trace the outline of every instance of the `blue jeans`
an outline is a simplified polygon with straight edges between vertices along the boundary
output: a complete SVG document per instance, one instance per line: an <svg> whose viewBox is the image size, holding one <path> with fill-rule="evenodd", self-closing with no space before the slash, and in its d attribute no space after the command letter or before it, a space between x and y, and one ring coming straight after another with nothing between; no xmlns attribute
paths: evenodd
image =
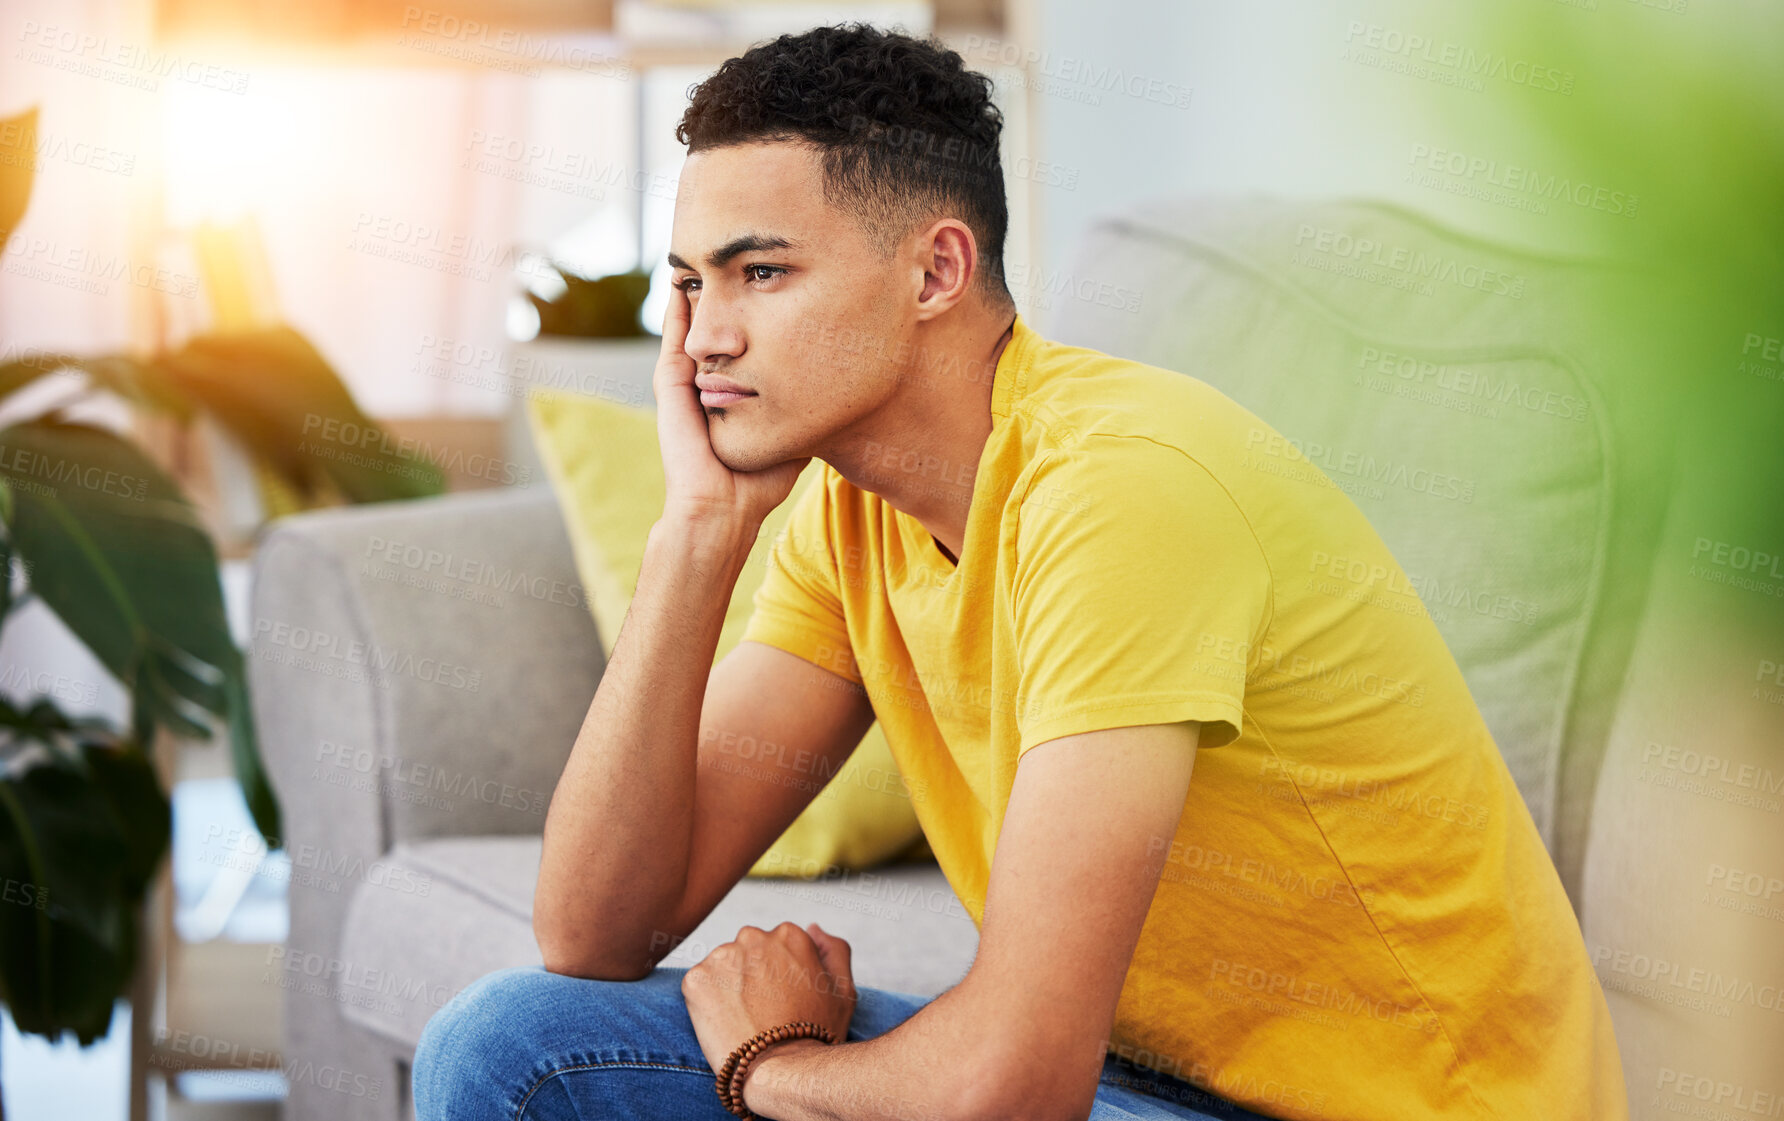
<svg viewBox="0 0 1784 1121"><path fill-rule="evenodd" d="M627 982L587 980L549 973L540 967L511 968L483 976L439 1010L426 1026L415 1054L412 1085L418 1121L535 1121L633 1119L640 1121L732 1121L715 1092L715 1077L698 1044L680 986L685 969L659 966L643 979ZM1095 1121L1180 1118L1255 1121L1257 1115L1168 1075L1110 1057L1106 1058L1091 1117ZM929 998L860 986L848 1040L856 1041L884 1034L918 1011Z"/></svg>

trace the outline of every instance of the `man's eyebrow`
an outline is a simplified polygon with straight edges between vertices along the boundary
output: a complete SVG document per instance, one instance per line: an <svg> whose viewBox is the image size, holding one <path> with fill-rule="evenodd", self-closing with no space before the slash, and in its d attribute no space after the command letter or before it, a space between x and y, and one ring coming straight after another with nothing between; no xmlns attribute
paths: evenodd
<svg viewBox="0 0 1784 1121"><path fill-rule="evenodd" d="M709 253L706 259L708 265L715 271L723 268L730 261L741 254L771 250L801 249L801 243L780 235L745 234L734 238ZM694 271L694 266L690 265L677 252L671 251L667 255L667 261L672 267Z"/></svg>

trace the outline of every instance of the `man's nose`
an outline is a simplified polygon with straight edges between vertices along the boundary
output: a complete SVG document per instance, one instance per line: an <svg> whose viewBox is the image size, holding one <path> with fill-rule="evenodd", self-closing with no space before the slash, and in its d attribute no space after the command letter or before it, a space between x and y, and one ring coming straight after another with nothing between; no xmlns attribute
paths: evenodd
<svg viewBox="0 0 1784 1121"><path fill-rule="evenodd" d="M703 363L715 356L737 356L741 354L743 333L734 318L733 309L725 305L722 300L702 293L690 308L691 318L683 351L697 363Z"/></svg>

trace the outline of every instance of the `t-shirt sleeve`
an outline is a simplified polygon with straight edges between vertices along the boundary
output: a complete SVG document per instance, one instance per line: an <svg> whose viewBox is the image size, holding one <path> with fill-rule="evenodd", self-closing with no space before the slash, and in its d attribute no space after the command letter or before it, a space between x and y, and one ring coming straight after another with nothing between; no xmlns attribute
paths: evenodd
<svg viewBox="0 0 1784 1121"><path fill-rule="evenodd" d="M854 657L845 622L840 593L839 572L830 533L829 467L794 499L786 523L770 547L763 579L752 595L752 612L739 641L753 640L782 649L860 685L863 680Z"/></svg>
<svg viewBox="0 0 1784 1121"><path fill-rule="evenodd" d="M1202 722L1199 746L1213 748L1233 742L1242 733L1247 663L1273 614L1273 582L1267 559L1246 517L1223 485L1187 453L1142 437L1093 435L1038 462L1021 499L1011 596L1020 680L1018 695L1019 756L1040 743L1063 736L1116 727L1195 720Z"/></svg>

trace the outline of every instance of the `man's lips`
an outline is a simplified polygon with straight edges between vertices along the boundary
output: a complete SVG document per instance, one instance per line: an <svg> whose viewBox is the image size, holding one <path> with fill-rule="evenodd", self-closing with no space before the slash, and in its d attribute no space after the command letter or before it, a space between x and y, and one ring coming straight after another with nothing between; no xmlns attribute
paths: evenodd
<svg viewBox="0 0 1784 1121"><path fill-rule="evenodd" d="M711 391L703 390L699 392L702 405L711 407L729 405L756 395L753 393L722 391Z"/></svg>
<svg viewBox="0 0 1784 1121"><path fill-rule="evenodd" d="M695 380L702 404L706 406L719 406L728 405L756 394L746 387L727 378L713 374L698 374Z"/></svg>

